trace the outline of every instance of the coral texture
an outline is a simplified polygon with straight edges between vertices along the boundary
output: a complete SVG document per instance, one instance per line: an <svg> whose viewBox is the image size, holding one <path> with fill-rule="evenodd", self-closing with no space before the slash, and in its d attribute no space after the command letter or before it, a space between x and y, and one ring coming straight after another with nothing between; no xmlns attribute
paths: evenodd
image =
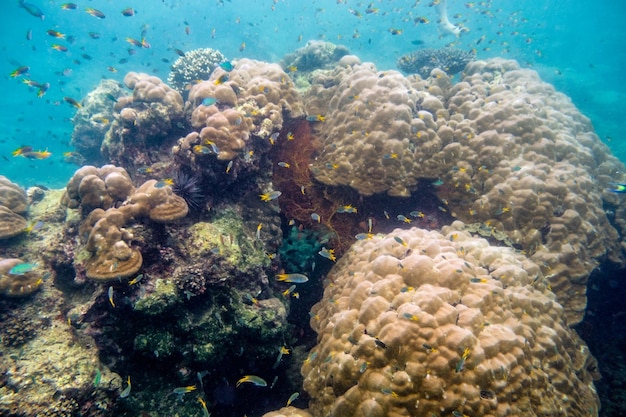
<svg viewBox="0 0 626 417"><path fill-rule="evenodd" d="M449 48L436 49L424 48L402 56L397 60L397 67L407 74L418 74L423 78L429 77L433 69L437 68L444 71L449 75L453 75L462 71L468 63L474 60L474 55L459 49Z"/></svg>
<svg viewBox="0 0 626 417"><path fill-rule="evenodd" d="M74 128L72 133L71 144L80 155L79 157L73 157L72 161L82 165L85 160L89 163L99 163L103 160L100 151L101 145L106 133L110 126L110 122L114 120L114 116L113 103L126 93L121 84L113 80L106 79L101 81L97 87L88 93L86 97L82 100L82 107L78 108L75 115L72 120Z"/></svg>
<svg viewBox="0 0 626 417"><path fill-rule="evenodd" d="M27 211L28 202L26 192L20 187L4 176L0 175L0 239L4 239L16 236L22 233L25 229L27 224L26 220L22 215Z"/></svg>
<svg viewBox="0 0 626 417"><path fill-rule="evenodd" d="M349 50L344 45L336 45L330 42L319 40L311 40L303 47L283 57L280 64L283 68L288 70L291 67L296 67L298 72L310 72L317 69L327 68L334 65L344 56L349 54Z"/></svg>
<svg viewBox="0 0 626 417"><path fill-rule="evenodd" d="M321 114L326 118L315 125L323 146L311 172L319 180L330 185L349 185L363 195L385 193L395 196L407 196L414 190L419 179L435 179L436 191L447 211L466 223L481 223L484 227L506 235L511 243L536 260L550 280L571 324L581 320L586 303L585 280L601 258L608 256L616 262L623 262L617 232L608 220L603 207L601 190L611 181L623 180L609 175L624 172L624 167L608 150L593 132L590 122L574 107L569 99L541 80L534 71L520 69L516 62L499 59L469 63L461 81L455 85L442 70L434 69L427 81L414 77L403 78L398 72L379 72L370 64L340 64L334 71L319 74L307 97L308 114Z"/></svg>
<svg viewBox="0 0 626 417"><path fill-rule="evenodd" d="M201 80L208 80L212 72L221 62L226 62L226 58L220 51L209 48L201 48L186 52L173 63L172 68L167 80L168 84L182 94L189 85Z"/></svg>
<svg viewBox="0 0 626 417"><path fill-rule="evenodd" d="M304 387L312 398L309 411L316 415L392 416L457 415L506 416L515 415L538 416L565 414L572 416L597 415L599 404L592 382L595 363L586 346L566 324L563 308L554 300L538 265L510 249L490 246L486 241L461 231L462 225L458 222L440 232L418 229L396 230L390 234L357 242L330 272L323 299L312 310L311 324L318 333L318 343L303 364Z"/></svg>
<svg viewBox="0 0 626 417"><path fill-rule="evenodd" d="M146 149L157 146L170 135L172 131L177 130L183 119L183 100L181 94L164 83L158 78L144 73L129 72L124 79L124 84L133 90L132 95L119 97L114 106L115 114L115 119L106 134L101 149L103 155L109 162L128 167L145 163L144 161L137 161L136 154L146 153Z"/></svg>
<svg viewBox="0 0 626 417"><path fill-rule="evenodd" d="M80 234L86 241L85 249L92 254L84 263L87 278L103 281L127 278L137 273L142 265L143 260L140 250L130 244L134 236L124 226L131 221L146 217L153 221L160 223L172 222L187 216L188 207L184 199L174 194L171 187L150 179L135 190L125 170L111 165L106 165L100 168L86 166L79 169L69 182L63 200L64 204L71 208L81 207L84 213L89 213L80 226Z"/></svg>
<svg viewBox="0 0 626 417"><path fill-rule="evenodd" d="M210 80L198 83L191 89L185 110L190 115L191 123L195 131L180 139L173 152L181 164L191 167L194 172L205 172L216 168L209 162L216 157L221 161L233 161L235 167L233 171L239 172L243 166L252 165L253 159L268 151L272 134L277 135L283 126L285 118L297 118L304 115L302 102L290 79L280 66L247 59L238 60L233 70L228 73L220 68L216 69L211 76ZM261 140L253 141L253 137Z"/></svg>

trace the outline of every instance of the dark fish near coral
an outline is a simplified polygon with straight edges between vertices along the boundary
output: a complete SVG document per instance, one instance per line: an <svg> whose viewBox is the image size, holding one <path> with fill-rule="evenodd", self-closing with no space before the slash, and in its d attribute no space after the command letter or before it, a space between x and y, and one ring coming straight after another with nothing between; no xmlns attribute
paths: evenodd
<svg viewBox="0 0 626 417"><path fill-rule="evenodd" d="M72 98L65 96L67 97L63 97L63 100L71 105L76 108L81 108L82 106L79 102Z"/></svg>
<svg viewBox="0 0 626 417"><path fill-rule="evenodd" d="M30 14L33 16L41 18L43 20L45 19L45 15L43 13L41 9L40 9L36 6L30 3L27 3L23 0L19 0L19 7L23 8L24 9Z"/></svg>
<svg viewBox="0 0 626 417"><path fill-rule="evenodd" d="M411 44L414 45L418 46L419 45L423 45L424 43L424 41L418 39L416 40L411 41Z"/></svg>

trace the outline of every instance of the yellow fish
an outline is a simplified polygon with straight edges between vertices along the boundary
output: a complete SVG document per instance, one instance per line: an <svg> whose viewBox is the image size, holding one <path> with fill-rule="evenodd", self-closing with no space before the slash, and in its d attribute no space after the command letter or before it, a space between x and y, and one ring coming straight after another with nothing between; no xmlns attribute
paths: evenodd
<svg viewBox="0 0 626 417"><path fill-rule="evenodd" d="M254 385L262 387L266 387L267 386L267 382L262 378L254 375L245 375L237 381L236 386L237 387L238 387L243 383L251 383Z"/></svg>

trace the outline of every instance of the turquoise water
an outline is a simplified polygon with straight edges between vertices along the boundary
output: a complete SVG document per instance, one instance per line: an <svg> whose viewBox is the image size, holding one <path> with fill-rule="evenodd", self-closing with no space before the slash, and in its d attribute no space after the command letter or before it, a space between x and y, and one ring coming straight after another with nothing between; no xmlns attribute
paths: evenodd
<svg viewBox="0 0 626 417"><path fill-rule="evenodd" d="M62 10L60 1L30 1L46 15L43 20L30 14L12 0L3 4L3 23L0 27L2 43L2 67L0 107L0 173L25 186L43 184L52 187L63 187L77 166L63 162L63 152L71 151L70 142L74 109L62 99L68 96L79 101L104 77L121 81L128 71L149 72L166 79L171 64L177 57L173 47L184 51L204 47L218 49L230 59L245 57L274 62L312 39L323 39L346 46L364 61L372 61L381 69L396 69L395 62L400 55L421 47L439 48L451 43L462 49L475 50L478 59L501 56L518 60L522 66L535 68L544 79L569 96L582 112L591 119L598 134L622 161L626 161L626 148L620 123L626 118L626 88L623 81L623 69L626 65L626 51L621 44L626 3L604 0L591 4L586 1L500 1L472 2L449 0L448 14L452 23L460 23L470 30L457 39L443 33L437 25L437 11L430 1L373 1L374 13L365 13L368 3L349 0L305 1L285 0L243 1L177 1L153 0L120 2L99 0L77 3L78 9ZM22 83L22 77L10 78L11 71L22 65L30 66L28 79L51 84L44 97L37 98L37 90ZM34 160L11 156L12 151L24 144L36 150L49 150L52 154L48 159ZM129 37L140 39L143 30L151 48L132 47L125 39ZM85 13L85 6L104 12L105 18L100 19ZM66 34L66 39L57 39L47 34L48 29ZM120 12L127 7L133 7L137 14L127 17ZM54 43L68 47L66 53L51 49ZM424 16L430 23L414 25L413 19ZM100 34L99 40L89 37L89 32ZM397 29L403 32L394 36L389 29Z"/></svg>

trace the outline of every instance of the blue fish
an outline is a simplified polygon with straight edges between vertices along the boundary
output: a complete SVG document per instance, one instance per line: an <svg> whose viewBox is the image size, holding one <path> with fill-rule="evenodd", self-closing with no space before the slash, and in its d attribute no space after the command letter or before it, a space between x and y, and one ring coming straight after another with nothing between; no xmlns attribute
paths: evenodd
<svg viewBox="0 0 626 417"><path fill-rule="evenodd" d="M45 19L45 15L43 13L41 9L34 5L29 3L27 3L23 0L19 0L19 7L20 7L24 9L30 14L33 16L41 18L43 20Z"/></svg>
<svg viewBox="0 0 626 417"><path fill-rule="evenodd" d="M203 99L201 104L204 106L210 106L216 103L217 102L216 98L212 97L207 97Z"/></svg>
<svg viewBox="0 0 626 417"><path fill-rule="evenodd" d="M229 61L226 61L219 64L219 66L224 70L229 72L233 70L234 69L234 65Z"/></svg>
<svg viewBox="0 0 626 417"><path fill-rule="evenodd" d="M8 273L12 275L23 275L33 270L38 266L37 263L23 263L17 265L10 269Z"/></svg>

